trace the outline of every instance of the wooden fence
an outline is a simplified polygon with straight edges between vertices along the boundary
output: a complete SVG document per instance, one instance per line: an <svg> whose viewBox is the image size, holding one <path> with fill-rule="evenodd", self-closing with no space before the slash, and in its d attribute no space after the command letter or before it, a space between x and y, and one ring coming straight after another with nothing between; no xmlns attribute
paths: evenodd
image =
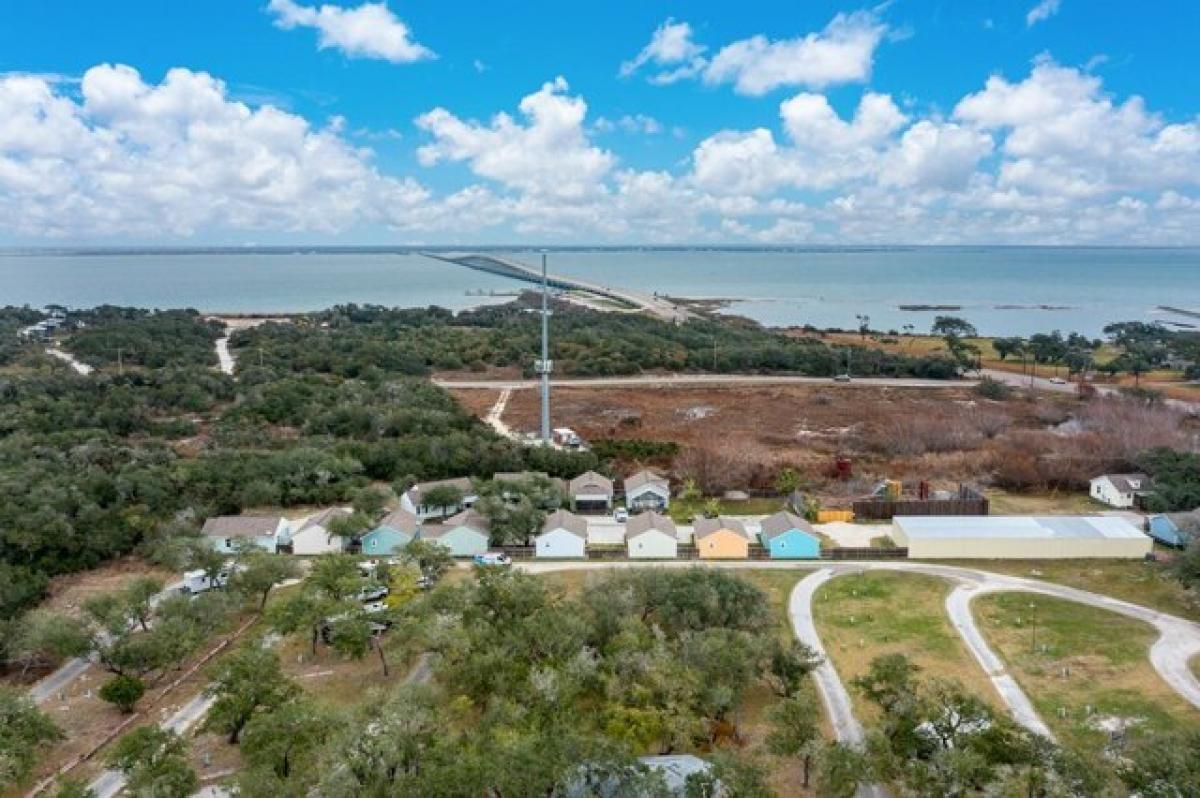
<svg viewBox="0 0 1200 798"><path fill-rule="evenodd" d="M859 500L853 503L853 510L857 520L890 520L896 516L980 516L989 514L989 500L983 495L970 487L961 486L956 498L940 500L936 499L883 499L875 498Z"/></svg>
<svg viewBox="0 0 1200 798"><path fill-rule="evenodd" d="M820 559L846 560L904 559L908 554L908 549L900 547L888 548L831 548L821 550ZM610 548L587 548L584 560L619 561L630 560L625 547L612 547ZM515 561L531 560L536 557L534 547L522 546L506 546L498 549ZM689 545L679 545L675 560L693 561L701 559L697 548ZM753 561L771 560L769 550L762 546L751 545L746 559ZM559 558L547 558L547 562Z"/></svg>

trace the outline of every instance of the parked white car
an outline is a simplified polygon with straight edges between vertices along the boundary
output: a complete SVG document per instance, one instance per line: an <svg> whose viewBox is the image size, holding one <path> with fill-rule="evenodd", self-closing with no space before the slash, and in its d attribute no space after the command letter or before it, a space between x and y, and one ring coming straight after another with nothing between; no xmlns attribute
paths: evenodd
<svg viewBox="0 0 1200 798"><path fill-rule="evenodd" d="M185 573L180 588L180 592L185 595L196 595L217 588L224 588L229 582L229 571L221 571L214 577L210 579L205 570L193 570Z"/></svg>
<svg viewBox="0 0 1200 798"><path fill-rule="evenodd" d="M615 522L622 523L626 523L629 519L629 514L627 509L623 508L618 508L614 511L613 518Z"/></svg>

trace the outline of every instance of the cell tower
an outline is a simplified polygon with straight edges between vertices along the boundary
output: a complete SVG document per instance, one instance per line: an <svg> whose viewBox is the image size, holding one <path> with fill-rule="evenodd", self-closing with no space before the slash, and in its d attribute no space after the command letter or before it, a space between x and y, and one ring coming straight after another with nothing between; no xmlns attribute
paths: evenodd
<svg viewBox="0 0 1200 798"><path fill-rule="evenodd" d="M548 323L550 314L548 298L547 254L542 252L542 295L541 318L542 325L541 338L541 358L535 363L535 369L540 376L541 384L541 439L544 444L549 444L551 439L550 416L550 378L553 368L553 363L549 357Z"/></svg>

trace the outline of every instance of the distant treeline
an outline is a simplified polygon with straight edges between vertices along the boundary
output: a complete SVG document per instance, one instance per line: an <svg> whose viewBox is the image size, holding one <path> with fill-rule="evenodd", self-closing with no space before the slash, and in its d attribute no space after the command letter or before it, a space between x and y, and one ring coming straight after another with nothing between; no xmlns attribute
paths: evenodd
<svg viewBox="0 0 1200 798"><path fill-rule="evenodd" d="M407 481L530 469L568 477L600 464L595 454L523 448L501 438L464 411L448 394L427 381L410 379L354 380L319 374L296 375L252 368L235 381L208 368L133 369L120 376L107 371L80 378L46 362L44 369L0 375L0 623L40 599L50 576L95 566L136 549L152 553L171 543L172 536L195 531L197 522L210 514L236 512L248 507L315 505L346 502L373 480L404 485Z"/></svg>
<svg viewBox="0 0 1200 798"><path fill-rule="evenodd" d="M604 313L556 302L552 319L551 352L557 373L572 376L630 375L648 371L793 373L829 377L849 369L852 374L942 378L953 378L959 366L951 358L888 353L865 347L853 347L848 366L845 348L810 339L794 339L743 319L693 319L679 325L636 314ZM536 314L519 302L454 314L440 308L404 309L349 305L314 314L294 324L269 324L237 333L231 340L246 362L259 357L276 367L293 371L358 376L374 371L422 376L434 371L516 366L531 375L539 348L540 322Z"/></svg>

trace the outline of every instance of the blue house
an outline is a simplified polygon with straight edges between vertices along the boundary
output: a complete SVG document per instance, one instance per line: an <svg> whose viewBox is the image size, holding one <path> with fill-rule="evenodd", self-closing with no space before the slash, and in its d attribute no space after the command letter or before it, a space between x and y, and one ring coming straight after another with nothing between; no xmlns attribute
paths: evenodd
<svg viewBox="0 0 1200 798"><path fill-rule="evenodd" d="M815 559L820 557L820 539L811 525L803 519L786 511L782 511L764 519L761 525L760 541L764 547L768 549L771 559Z"/></svg>
<svg viewBox="0 0 1200 798"><path fill-rule="evenodd" d="M439 524L427 525L420 531L420 537L446 547L454 557L468 558L487 553L490 541L490 526L488 520L473 510L466 510Z"/></svg>
<svg viewBox="0 0 1200 798"><path fill-rule="evenodd" d="M1150 536L1162 544L1178 548L1185 548L1200 532L1200 509L1185 513L1168 513L1149 516L1147 523L1147 531Z"/></svg>
<svg viewBox="0 0 1200 798"><path fill-rule="evenodd" d="M418 534L420 526L419 520L414 514L403 509L397 509L381 520L378 525L361 537L361 553L368 555L393 555L404 549Z"/></svg>

